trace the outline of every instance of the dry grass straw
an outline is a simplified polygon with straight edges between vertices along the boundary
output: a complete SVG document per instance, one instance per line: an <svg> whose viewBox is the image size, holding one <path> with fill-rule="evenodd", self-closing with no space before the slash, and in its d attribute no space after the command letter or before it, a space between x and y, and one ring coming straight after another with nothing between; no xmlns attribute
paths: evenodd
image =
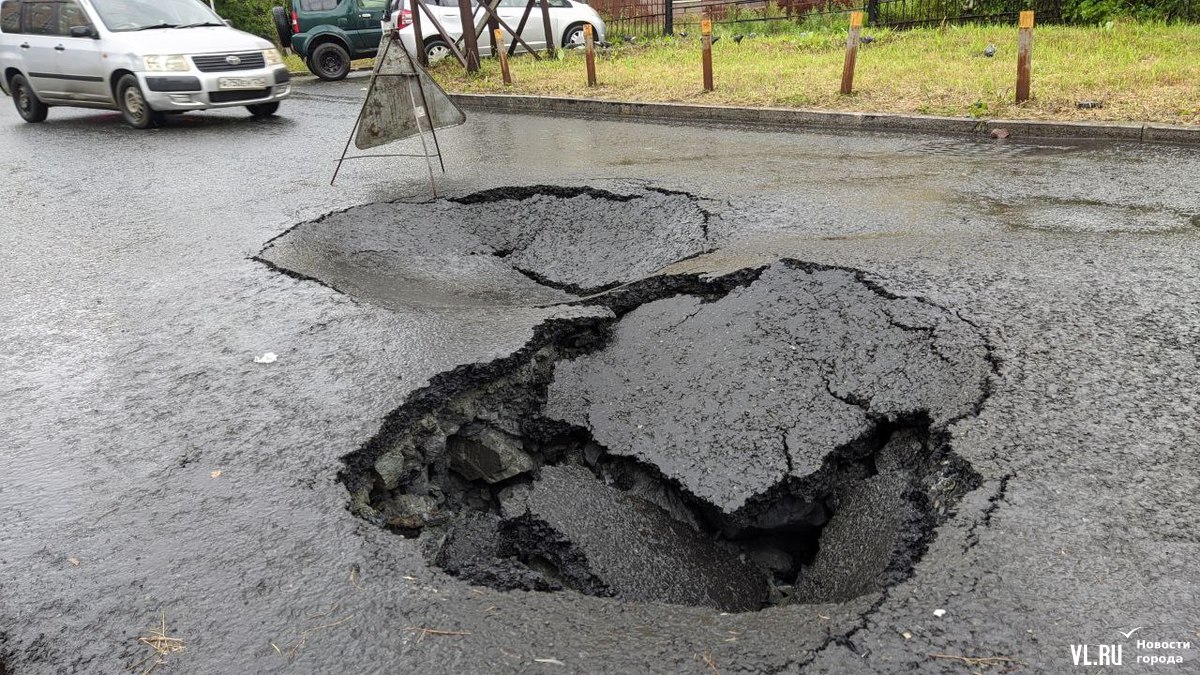
<svg viewBox="0 0 1200 675"><path fill-rule="evenodd" d="M346 624L354 618L354 615L349 615L340 619L330 622L308 628L301 632L297 641L292 645L285 648L281 648L273 642L269 643L273 650L286 659L289 663L293 662L300 651L306 644L311 634L319 631L336 627ZM320 618L328 614L319 614L309 618Z"/></svg>
<svg viewBox="0 0 1200 675"><path fill-rule="evenodd" d="M473 634L469 632L439 629L424 627L409 627L406 630L418 633L418 643L423 641L426 637L435 636L468 636Z"/></svg>
<svg viewBox="0 0 1200 675"><path fill-rule="evenodd" d="M152 651L144 659L130 666L128 670L139 670L141 675L148 675L160 666L166 665L168 656L182 652L186 649L183 638L169 637L164 610L161 615L160 623L158 627L147 629L147 634L137 638L138 642L147 646Z"/></svg>
<svg viewBox="0 0 1200 675"><path fill-rule="evenodd" d="M1011 664L1016 665L1024 665L1018 661L1009 657L997 656L971 657L960 656L944 654L931 653L926 656L934 659L958 661L966 665L974 667L979 666L999 666Z"/></svg>

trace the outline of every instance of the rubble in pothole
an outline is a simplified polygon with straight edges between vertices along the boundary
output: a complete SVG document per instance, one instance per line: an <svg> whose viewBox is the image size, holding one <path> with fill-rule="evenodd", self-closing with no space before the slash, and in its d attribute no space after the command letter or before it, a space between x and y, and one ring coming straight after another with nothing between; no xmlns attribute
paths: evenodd
<svg viewBox="0 0 1200 675"><path fill-rule="evenodd" d="M348 457L344 476L356 514L404 536L418 539L431 563L464 580L505 590L572 591L629 601L674 603L741 612L789 602L842 602L904 579L960 496L977 484L977 475L948 447L947 425L979 411L992 367L983 337L951 312L922 300L893 296L855 271L786 261L710 280L694 277L657 277L593 300L613 310L611 318L549 322L523 350L495 362L469 365L438 376L390 416L374 439Z"/></svg>

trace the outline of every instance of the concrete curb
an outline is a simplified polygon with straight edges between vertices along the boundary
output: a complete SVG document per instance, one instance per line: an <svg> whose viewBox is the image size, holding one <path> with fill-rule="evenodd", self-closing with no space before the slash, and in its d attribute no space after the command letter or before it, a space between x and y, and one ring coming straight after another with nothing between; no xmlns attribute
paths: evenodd
<svg viewBox="0 0 1200 675"><path fill-rule="evenodd" d="M761 108L665 103L632 102L560 97L477 94L449 94L454 102L465 108L500 112L568 115L692 123L747 124L768 127L837 129L888 132L915 132L937 134L988 135L995 128L1006 128L1012 137L1200 144L1200 127L1126 123L1107 123L988 119L878 113L846 112L783 108Z"/></svg>

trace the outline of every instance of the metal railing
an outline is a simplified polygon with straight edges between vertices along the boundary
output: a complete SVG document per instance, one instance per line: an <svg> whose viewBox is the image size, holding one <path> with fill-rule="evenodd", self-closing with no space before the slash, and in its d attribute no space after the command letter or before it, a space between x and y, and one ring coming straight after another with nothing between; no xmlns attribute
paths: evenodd
<svg viewBox="0 0 1200 675"><path fill-rule="evenodd" d="M978 23L997 22L1015 23L1020 12L1026 10L1034 10L1039 23L1059 22L1062 17L1062 0L869 0L864 7L869 25L903 28L955 23L974 22Z"/></svg>
<svg viewBox="0 0 1200 675"><path fill-rule="evenodd" d="M606 18L609 35L617 37L671 35L689 25L698 23L701 17L711 18L715 24L748 24L783 21L803 21L823 16L848 14L854 10L866 13L868 25L902 28L969 22L1015 22L1020 11L1035 10L1039 23L1053 23L1062 20L1062 0L769 0L637 0L593 0L591 4Z"/></svg>

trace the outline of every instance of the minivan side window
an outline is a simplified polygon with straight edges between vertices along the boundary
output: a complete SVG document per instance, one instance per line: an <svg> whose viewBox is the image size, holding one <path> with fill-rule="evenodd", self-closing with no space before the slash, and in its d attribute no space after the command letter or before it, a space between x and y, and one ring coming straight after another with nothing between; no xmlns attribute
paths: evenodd
<svg viewBox="0 0 1200 675"><path fill-rule="evenodd" d="M336 9L342 0L299 0L300 9L303 11L328 11Z"/></svg>
<svg viewBox="0 0 1200 675"><path fill-rule="evenodd" d="M60 2L27 2L24 15L23 32L38 35L58 35Z"/></svg>
<svg viewBox="0 0 1200 675"><path fill-rule="evenodd" d="M20 11L21 5L19 0L4 0L0 5L0 31L7 33L16 33L20 32Z"/></svg>
<svg viewBox="0 0 1200 675"><path fill-rule="evenodd" d="M23 32L32 34L62 36L69 36L71 28L79 26L91 26L91 22L75 0L49 0L51 1L26 2L24 18L24 28Z"/></svg>
<svg viewBox="0 0 1200 675"><path fill-rule="evenodd" d="M59 35L69 36L72 28L79 27L92 27L92 23L80 6L73 0L67 0L62 3L60 14L59 31Z"/></svg>

